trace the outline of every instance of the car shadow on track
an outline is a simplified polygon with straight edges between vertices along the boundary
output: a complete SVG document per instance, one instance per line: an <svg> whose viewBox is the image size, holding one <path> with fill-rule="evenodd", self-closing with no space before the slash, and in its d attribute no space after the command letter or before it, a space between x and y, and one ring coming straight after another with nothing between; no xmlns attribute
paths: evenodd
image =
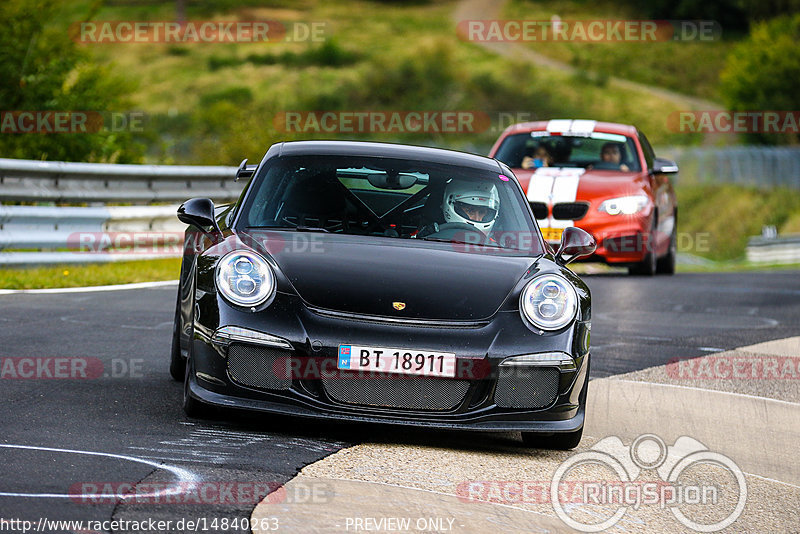
<svg viewBox="0 0 800 534"><path fill-rule="evenodd" d="M363 423L319 420L275 414L267 414L223 408L214 411L208 419L186 419L192 422L204 424L215 427L224 427L227 431L262 432L297 438L339 442L345 446L350 446L362 443L371 443L391 445L405 445L419 447L435 447L466 451L489 452L531 450L523 447L519 432L491 432L409 427L398 425L374 423Z"/></svg>

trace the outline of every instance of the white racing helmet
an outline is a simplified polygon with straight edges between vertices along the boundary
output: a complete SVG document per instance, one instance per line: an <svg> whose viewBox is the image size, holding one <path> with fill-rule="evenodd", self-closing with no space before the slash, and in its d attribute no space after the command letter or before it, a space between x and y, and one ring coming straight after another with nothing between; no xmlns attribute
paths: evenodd
<svg viewBox="0 0 800 534"><path fill-rule="evenodd" d="M496 186L489 182L478 182L459 180L452 180L445 188L442 207L444 218L447 223L463 223L472 225L485 234L489 233L494 225L498 214L500 203L499 196Z"/></svg>

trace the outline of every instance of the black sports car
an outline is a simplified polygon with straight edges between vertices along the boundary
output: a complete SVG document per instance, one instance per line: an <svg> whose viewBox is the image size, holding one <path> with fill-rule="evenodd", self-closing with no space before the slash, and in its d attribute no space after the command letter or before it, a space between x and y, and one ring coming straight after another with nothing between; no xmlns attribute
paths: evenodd
<svg viewBox="0 0 800 534"><path fill-rule="evenodd" d="M177 303L171 361L172 377L185 381L183 404L188 416L201 416L211 405L309 417L489 431L521 431L527 445L572 449L581 439L588 380L591 307L588 287L564 264L595 249L594 239L580 229L566 229L557 254L545 244L520 185L509 168L496 160L448 150L378 143L309 141L273 144L257 167L242 163L238 176L251 178L240 199L233 205L215 208L211 200L196 197L179 208L178 217L188 225Z"/></svg>

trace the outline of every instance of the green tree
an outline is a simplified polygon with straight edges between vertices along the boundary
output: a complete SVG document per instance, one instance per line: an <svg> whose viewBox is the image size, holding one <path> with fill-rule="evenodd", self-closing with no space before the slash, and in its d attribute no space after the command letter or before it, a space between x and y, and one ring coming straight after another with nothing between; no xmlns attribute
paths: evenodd
<svg viewBox="0 0 800 534"><path fill-rule="evenodd" d="M729 109L738 111L751 110L766 110L795 111L800 110L800 91L797 84L800 79L800 48L797 44L800 39L800 14L779 17L770 21L756 24L752 27L749 37L731 51L721 75L721 92ZM751 140L759 142L775 144L797 142L799 135L773 134L752 134Z"/></svg>
<svg viewBox="0 0 800 534"><path fill-rule="evenodd" d="M103 113L124 111L128 103L125 97L133 90L129 83L112 73L108 68L92 64L89 55L72 40L64 24L60 21L54 0L3 0L0 4L0 87L0 112L27 111L90 111ZM141 160L142 147L133 142L131 132L115 132L105 129L96 133L0 133L0 157L82 161L136 162Z"/></svg>

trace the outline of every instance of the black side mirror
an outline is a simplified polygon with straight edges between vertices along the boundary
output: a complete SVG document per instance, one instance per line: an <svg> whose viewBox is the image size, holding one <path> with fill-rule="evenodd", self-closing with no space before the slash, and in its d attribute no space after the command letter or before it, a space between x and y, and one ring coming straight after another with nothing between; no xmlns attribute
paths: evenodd
<svg viewBox="0 0 800 534"><path fill-rule="evenodd" d="M655 158L652 171L655 174L675 174L679 172L679 168L676 162L663 158Z"/></svg>
<svg viewBox="0 0 800 534"><path fill-rule="evenodd" d="M557 264L565 265L578 258L590 255L596 250L597 243L593 236L587 232L576 227L569 227L564 230L562 234L561 243L555 257Z"/></svg>
<svg viewBox="0 0 800 534"><path fill-rule="evenodd" d="M193 225L197 227L204 232L208 233L206 229L211 226L216 232L220 231L214 216L214 205L213 201L207 198L194 198L185 202L178 208L177 213L178 219L186 224Z"/></svg>
<svg viewBox="0 0 800 534"><path fill-rule="evenodd" d="M254 175L258 165L247 165L248 160L244 159L240 164L237 170L235 181L244 178L250 178Z"/></svg>

